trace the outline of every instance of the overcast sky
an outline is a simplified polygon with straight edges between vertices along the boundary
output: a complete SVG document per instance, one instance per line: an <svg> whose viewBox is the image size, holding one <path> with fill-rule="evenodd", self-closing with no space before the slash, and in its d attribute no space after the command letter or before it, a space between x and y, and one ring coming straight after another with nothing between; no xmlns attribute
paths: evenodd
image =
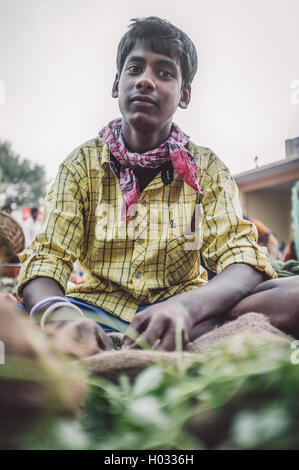
<svg viewBox="0 0 299 470"><path fill-rule="evenodd" d="M154 15L166 18L185 31L195 43L199 58L199 69L194 81L191 102L188 110L178 110L175 120L196 144L210 147L229 167L234 174L254 167L254 157L258 155L260 166L285 158L285 139L299 136L299 99L292 100L292 85L299 88L299 0L185 0L178 2L171 0L151 0L147 2L130 0L0 0L0 104L0 140L10 140L15 151L23 157L46 166L48 178L54 177L60 163L73 149L94 136L110 120L119 116L117 101L111 97L111 88L116 70L115 59L117 44L125 32L131 18Z"/></svg>

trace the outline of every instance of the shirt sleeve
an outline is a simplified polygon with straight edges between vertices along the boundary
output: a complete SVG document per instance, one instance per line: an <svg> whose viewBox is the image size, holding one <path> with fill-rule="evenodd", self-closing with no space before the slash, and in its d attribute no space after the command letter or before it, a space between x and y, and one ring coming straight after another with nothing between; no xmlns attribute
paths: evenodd
<svg viewBox="0 0 299 470"><path fill-rule="evenodd" d="M82 189L75 174L63 163L60 167L55 181L51 187L45 201L43 218L39 232L35 239L19 256L22 266L20 272L17 292L21 297L23 287L32 279L40 277L47 277L56 281L65 293L67 283L73 268L73 263L80 257L84 236L84 229L83 198Z"/></svg>
<svg viewBox="0 0 299 470"><path fill-rule="evenodd" d="M257 240L257 229L250 221L243 219L240 205L238 197L238 188L228 169L215 154L211 152L207 168L202 178L201 185L203 191L202 204L202 225L203 239L201 252L206 265L211 270L218 273L222 272L227 266L236 263L243 263L251 265L258 270L266 273L270 279L277 277L268 258L267 249L258 245Z"/></svg>

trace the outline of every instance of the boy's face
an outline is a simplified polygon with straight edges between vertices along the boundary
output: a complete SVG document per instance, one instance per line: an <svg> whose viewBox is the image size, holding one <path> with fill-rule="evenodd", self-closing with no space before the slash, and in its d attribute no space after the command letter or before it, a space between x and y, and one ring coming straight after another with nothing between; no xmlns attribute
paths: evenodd
<svg viewBox="0 0 299 470"><path fill-rule="evenodd" d="M187 108L190 98L190 86L182 90L182 78L180 65L173 59L165 55L156 53L143 47L142 43L138 43L131 51L126 60L120 76L117 75L113 86L112 96L119 99L119 107L124 121L135 129L157 131L164 128L171 123L174 114L178 107Z"/></svg>

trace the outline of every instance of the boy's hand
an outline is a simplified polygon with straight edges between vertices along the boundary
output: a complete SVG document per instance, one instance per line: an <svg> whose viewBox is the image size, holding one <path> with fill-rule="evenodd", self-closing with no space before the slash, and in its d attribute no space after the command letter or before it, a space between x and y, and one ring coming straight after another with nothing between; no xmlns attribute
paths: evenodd
<svg viewBox="0 0 299 470"><path fill-rule="evenodd" d="M99 325L94 321L87 319L74 320L53 322L46 323L45 328L45 332L52 337L57 348L64 353L79 358L90 356L104 351L113 350L113 346L111 340Z"/></svg>
<svg viewBox="0 0 299 470"><path fill-rule="evenodd" d="M173 298L152 306L137 314L134 318L126 334L123 347L136 348L146 348L153 347L157 350L173 351L177 348L185 349L190 339L192 327L191 317L183 303L179 300Z"/></svg>

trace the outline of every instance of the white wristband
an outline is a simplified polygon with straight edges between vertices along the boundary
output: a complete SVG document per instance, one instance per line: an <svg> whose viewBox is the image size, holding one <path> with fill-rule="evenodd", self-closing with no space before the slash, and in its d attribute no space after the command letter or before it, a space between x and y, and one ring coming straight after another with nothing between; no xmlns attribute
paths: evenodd
<svg viewBox="0 0 299 470"><path fill-rule="evenodd" d="M67 303L64 302L56 302L48 307L46 311L43 314L41 318L40 325L41 329L44 330L46 321L49 315L53 312L58 308L64 307L70 309L70 310L74 310L80 313L80 315L84 317L84 315L82 311L76 306L75 305L68 302L69 305L66 306L65 304Z"/></svg>
<svg viewBox="0 0 299 470"><path fill-rule="evenodd" d="M50 296L52 297L48 297L40 301L34 305L30 312L30 318L32 319L35 313L42 307L48 304L51 304L55 302L61 302L70 303L69 300L64 297L56 296Z"/></svg>

